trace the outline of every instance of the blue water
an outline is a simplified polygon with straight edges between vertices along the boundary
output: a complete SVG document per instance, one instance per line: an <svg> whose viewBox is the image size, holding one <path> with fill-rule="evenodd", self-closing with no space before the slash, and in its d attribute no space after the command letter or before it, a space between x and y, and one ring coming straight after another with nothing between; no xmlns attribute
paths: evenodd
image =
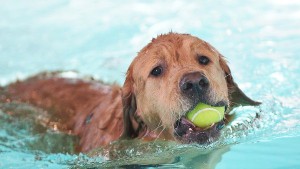
<svg viewBox="0 0 300 169"><path fill-rule="evenodd" d="M248 95L264 103L259 107L241 107L234 110L237 115L237 119L223 130L223 135L221 140L210 147L184 146L161 142L151 143L136 143L140 146L128 146L128 150L122 150L122 156L116 160L108 160L104 154L91 158L84 154L74 154L71 145L76 143L76 139L64 134L50 131L37 124L29 118L25 119L13 117L7 114L7 110L24 113L24 106L18 109L12 105L0 105L0 168L62 168L123 166L130 164L135 164L140 167L181 168L200 166L210 168L248 169L258 168L267 169L300 168L300 111L299 107L300 93L300 63L299 59L300 47L300 1L267 0L263 1L248 0L242 1L223 0L217 1L182 1L176 0L158 1L69 1L65 0L35 1L2 0L0 7L0 84L5 85L18 79L23 79L30 75L45 70L77 70L82 75L90 75L108 82L116 82L122 84L127 67L140 49L148 43L152 38L159 34L171 31L192 34L209 42L219 50L228 59L234 79ZM31 108L25 106L26 113L31 114ZM260 116L260 120L253 120L257 112ZM162 165L147 165L154 161ZM175 160L160 162L162 158Z"/></svg>

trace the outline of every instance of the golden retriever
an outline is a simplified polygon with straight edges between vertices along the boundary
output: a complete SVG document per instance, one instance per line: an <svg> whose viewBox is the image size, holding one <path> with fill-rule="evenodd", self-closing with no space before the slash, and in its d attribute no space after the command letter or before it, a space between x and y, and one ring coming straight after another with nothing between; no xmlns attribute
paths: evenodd
<svg viewBox="0 0 300 169"><path fill-rule="evenodd" d="M168 140L175 140L182 143L194 143L205 144L217 140L219 132L225 123L225 119L204 130L196 127L185 118L185 114L200 102L216 106L226 106L228 112L234 107L240 105L258 105L259 103L248 98L238 87L232 78L230 70L224 58L216 49L206 42L188 34L168 33L157 37L141 50L128 69L123 87L116 85L108 85L96 80L64 77L64 72L41 73L24 81L20 81L9 85L0 90L1 102L24 102L42 108L50 114L51 118L43 122L55 129L79 136L80 140L78 152L86 152L97 147L106 145L115 140L139 138L145 140L161 139Z"/></svg>

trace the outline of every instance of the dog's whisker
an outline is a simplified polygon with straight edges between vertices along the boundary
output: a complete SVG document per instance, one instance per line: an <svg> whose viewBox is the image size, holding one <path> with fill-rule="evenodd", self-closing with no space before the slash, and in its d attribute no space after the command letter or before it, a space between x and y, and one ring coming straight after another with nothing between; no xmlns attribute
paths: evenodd
<svg viewBox="0 0 300 169"><path fill-rule="evenodd" d="M161 119L159 123L157 126L157 127L152 130L149 130L145 133L147 134L145 134L141 137L142 139L148 136L151 132L156 133L156 129L157 130L161 127L163 126L162 123Z"/></svg>
<svg viewBox="0 0 300 169"><path fill-rule="evenodd" d="M159 123L157 126L153 131L155 131L159 129L159 128L163 126L162 121L161 119Z"/></svg>
<svg viewBox="0 0 300 169"><path fill-rule="evenodd" d="M155 139L154 142L157 140L164 130L166 128L164 127L163 126L162 121L161 119L158 125L158 126L152 131L156 133L159 129L159 128L163 127L164 128L162 129Z"/></svg>
<svg viewBox="0 0 300 169"><path fill-rule="evenodd" d="M156 142L160 137L160 136L166 128L167 127L163 127L163 128L155 139L154 142Z"/></svg>

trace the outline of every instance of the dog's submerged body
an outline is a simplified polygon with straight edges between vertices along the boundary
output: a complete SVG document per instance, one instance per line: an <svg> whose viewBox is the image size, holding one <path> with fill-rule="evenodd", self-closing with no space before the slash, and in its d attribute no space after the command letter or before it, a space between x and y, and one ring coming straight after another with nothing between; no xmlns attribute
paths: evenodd
<svg viewBox="0 0 300 169"><path fill-rule="evenodd" d="M243 105L258 105L259 103L248 98L238 87L234 82L224 57L208 43L190 35L186 34L169 33L169 34L159 36L141 50L130 66L123 87L115 85L109 85L93 80L66 78L59 73L43 73L23 81L12 84L4 88L1 94L2 101L19 101L29 103L47 110L52 116L49 125L59 129L80 136L80 151L86 152L94 148L106 145L112 141L122 138L139 138L147 140L156 139L176 140L183 143L208 143L218 138L219 132L225 121L214 124L208 129L201 129L195 126L185 118L185 114L201 102L215 106L226 106L228 111L234 106Z"/></svg>
<svg viewBox="0 0 300 169"><path fill-rule="evenodd" d="M26 80L27 81L17 82L8 86L5 91L5 100L25 102L47 110L47 113L51 115L50 119L46 119L46 122L49 127L72 134L80 136L80 144L79 151L85 152L93 148L106 145L110 142L119 138L123 131L123 120L121 96L121 88L116 85L110 86L94 80L85 80L74 78L67 78L63 76L63 72L57 72L53 73L42 73Z"/></svg>

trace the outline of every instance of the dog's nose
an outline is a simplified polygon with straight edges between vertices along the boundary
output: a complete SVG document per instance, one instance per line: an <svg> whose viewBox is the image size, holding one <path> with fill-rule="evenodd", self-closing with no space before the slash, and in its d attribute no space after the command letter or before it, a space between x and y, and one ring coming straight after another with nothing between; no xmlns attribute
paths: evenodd
<svg viewBox="0 0 300 169"><path fill-rule="evenodd" d="M185 74L182 78L180 82L180 88L183 93L189 96L195 96L197 93L197 95L202 94L208 89L209 83L208 79L200 72L193 72L191 73Z"/></svg>

